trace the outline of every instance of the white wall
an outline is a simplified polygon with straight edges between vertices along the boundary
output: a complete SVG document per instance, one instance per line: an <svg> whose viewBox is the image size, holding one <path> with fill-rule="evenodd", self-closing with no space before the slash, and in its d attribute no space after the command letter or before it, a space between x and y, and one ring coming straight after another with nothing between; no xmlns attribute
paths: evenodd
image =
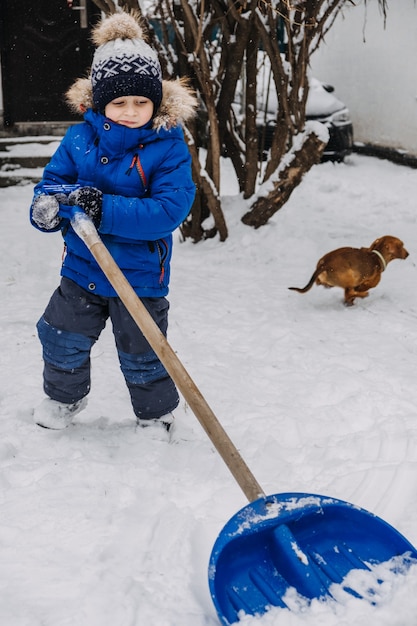
<svg viewBox="0 0 417 626"><path fill-rule="evenodd" d="M417 156L417 3L413 0L388 0L388 12L385 30L383 16L379 10L377 0L369 0L366 9L363 0L358 0L355 7L344 8L343 17L339 16L320 48L312 57L311 66L312 74L320 80L334 85L337 95L349 107L353 121L355 141L408 151Z"/></svg>

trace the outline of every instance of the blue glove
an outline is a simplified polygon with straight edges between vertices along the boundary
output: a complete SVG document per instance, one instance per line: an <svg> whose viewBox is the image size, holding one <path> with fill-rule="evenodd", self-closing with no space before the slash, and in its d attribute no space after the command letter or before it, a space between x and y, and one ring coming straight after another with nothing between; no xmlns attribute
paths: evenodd
<svg viewBox="0 0 417 626"><path fill-rule="evenodd" d="M102 209L102 199L103 195L101 191L93 187L80 187L68 195L68 204L72 205L76 205L82 208L87 215L91 218L95 226L98 227L101 221Z"/></svg>
<svg viewBox="0 0 417 626"><path fill-rule="evenodd" d="M59 207L59 201L56 196L52 196L45 194L36 195L32 205L32 220L36 225L45 230L53 230L58 226L61 220L60 216L58 215Z"/></svg>

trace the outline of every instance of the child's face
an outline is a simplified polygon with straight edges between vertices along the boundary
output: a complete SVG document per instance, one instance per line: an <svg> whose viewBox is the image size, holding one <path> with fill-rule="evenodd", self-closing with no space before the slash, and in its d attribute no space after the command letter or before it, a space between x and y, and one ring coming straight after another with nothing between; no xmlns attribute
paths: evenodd
<svg viewBox="0 0 417 626"><path fill-rule="evenodd" d="M142 96L122 96L113 100L106 105L104 113L107 118L116 123L132 128L138 128L146 124L152 118L154 106L151 100Z"/></svg>

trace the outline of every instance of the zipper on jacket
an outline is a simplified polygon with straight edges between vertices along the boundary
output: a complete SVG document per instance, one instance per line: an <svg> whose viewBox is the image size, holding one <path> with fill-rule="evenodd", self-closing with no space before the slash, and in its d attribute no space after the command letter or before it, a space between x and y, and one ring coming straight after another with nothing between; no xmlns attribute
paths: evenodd
<svg viewBox="0 0 417 626"><path fill-rule="evenodd" d="M151 253L155 253L155 246L158 253L160 268L160 272L159 283L162 284L164 280L165 274L165 262L168 255L168 246L167 242L163 239L153 242L148 240L148 247Z"/></svg>
<svg viewBox="0 0 417 626"><path fill-rule="evenodd" d="M145 189L146 192L147 190L147 183L146 176L144 171L138 154L136 152L133 157L130 165L128 169L126 170L125 175L130 176L133 169L136 167L137 170L140 178Z"/></svg>

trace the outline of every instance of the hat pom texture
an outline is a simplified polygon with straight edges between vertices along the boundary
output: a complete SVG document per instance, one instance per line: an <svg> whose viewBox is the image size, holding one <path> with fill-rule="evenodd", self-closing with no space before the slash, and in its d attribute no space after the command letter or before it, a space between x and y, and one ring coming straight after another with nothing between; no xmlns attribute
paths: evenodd
<svg viewBox="0 0 417 626"><path fill-rule="evenodd" d="M106 105L113 100L121 96L136 95L149 98L154 103L154 113L158 109L162 98L162 75L157 53L145 42L143 29L133 15L121 12L103 19L94 29L92 37L94 43L98 46L94 55L91 70L91 78L93 93L93 103L98 110L103 111Z"/></svg>
<svg viewBox="0 0 417 626"><path fill-rule="evenodd" d="M123 13L117 13L108 18L103 19L94 29L92 33L92 40L96 47L101 46L115 39L144 39L143 29L133 16L125 12Z"/></svg>

